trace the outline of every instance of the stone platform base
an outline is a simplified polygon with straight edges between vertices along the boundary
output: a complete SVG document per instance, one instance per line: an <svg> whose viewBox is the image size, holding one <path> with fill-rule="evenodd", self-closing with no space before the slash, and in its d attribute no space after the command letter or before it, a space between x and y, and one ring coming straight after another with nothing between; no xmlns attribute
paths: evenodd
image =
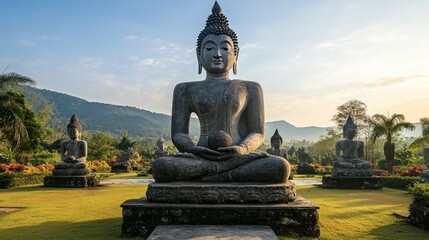
<svg viewBox="0 0 429 240"><path fill-rule="evenodd" d="M382 185L381 180L382 179L377 176L367 177L341 177L323 176L322 181L322 187L332 189L382 189Z"/></svg>
<svg viewBox="0 0 429 240"><path fill-rule="evenodd" d="M71 188L79 188L94 187L98 185L99 184L99 180L97 179L95 175L87 175L83 176L48 176L44 178L44 186L47 187L52 187Z"/></svg>
<svg viewBox="0 0 429 240"><path fill-rule="evenodd" d="M294 202L286 204L201 204L179 203L155 203L147 202L146 198L128 200L121 205L123 212L122 237L146 237L159 225L265 225L271 227L277 235L304 236L309 236L318 237L320 233L319 216L317 210L320 208L302 197L297 196Z"/></svg>
<svg viewBox="0 0 429 240"><path fill-rule="evenodd" d="M294 200L296 196L293 182L274 184L248 183L212 183L190 182L182 182L160 183L155 182L149 185L146 194L148 202L167 203L216 203L221 204L225 203L230 204L255 203L259 204L280 203L287 203Z"/></svg>
<svg viewBox="0 0 429 240"><path fill-rule="evenodd" d="M296 169L297 174L316 174L316 172L314 168L315 167L309 166L298 166L297 171Z"/></svg>
<svg viewBox="0 0 429 240"><path fill-rule="evenodd" d="M278 238L270 227L266 226L244 225L175 225L159 225L146 240L171 240L184 239L203 240L216 239L220 240L233 239L260 240L278 240Z"/></svg>
<svg viewBox="0 0 429 240"><path fill-rule="evenodd" d="M112 166L111 172L114 173L130 173L132 170L131 166L126 167L120 166Z"/></svg>

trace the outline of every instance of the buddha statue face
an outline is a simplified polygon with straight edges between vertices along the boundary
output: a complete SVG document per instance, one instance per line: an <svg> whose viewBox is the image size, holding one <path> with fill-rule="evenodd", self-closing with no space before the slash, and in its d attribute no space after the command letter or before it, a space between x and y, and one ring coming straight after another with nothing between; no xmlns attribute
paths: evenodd
<svg viewBox="0 0 429 240"><path fill-rule="evenodd" d="M72 140L76 140L80 138L80 133L78 129L77 128L71 127L72 128L68 128L68 134L70 139Z"/></svg>
<svg viewBox="0 0 429 240"><path fill-rule="evenodd" d="M354 139L356 135L356 129L352 128L347 128L345 132L345 137L350 140Z"/></svg>
<svg viewBox="0 0 429 240"><path fill-rule="evenodd" d="M209 73L219 74L228 72L233 66L236 62L238 56L235 55L234 49L234 45L233 41L229 36L222 34L221 35L209 34L203 38L201 50L200 54L198 56L198 60L205 70Z"/></svg>
<svg viewBox="0 0 429 240"><path fill-rule="evenodd" d="M279 149L282 144L282 141L279 139L273 139L273 142L272 140L271 144L274 149Z"/></svg>

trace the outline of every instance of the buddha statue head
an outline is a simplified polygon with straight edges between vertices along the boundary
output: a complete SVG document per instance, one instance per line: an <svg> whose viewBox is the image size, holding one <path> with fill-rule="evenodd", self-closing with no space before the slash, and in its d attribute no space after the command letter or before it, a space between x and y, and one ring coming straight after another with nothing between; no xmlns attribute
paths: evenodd
<svg viewBox="0 0 429 240"><path fill-rule="evenodd" d="M348 139L351 140L356 136L357 132L357 126L358 125L354 124L353 120L350 115L349 116L346 121L345 125L343 127L343 137Z"/></svg>
<svg viewBox="0 0 429 240"><path fill-rule="evenodd" d="M80 123L76 114L73 114L68 125L67 124L67 129L69 137L72 140L79 140L80 138L80 134L82 131L82 127Z"/></svg>
<svg viewBox="0 0 429 240"><path fill-rule="evenodd" d="M281 136L279 134L277 129L276 128L275 132L271 138L271 147L277 149L279 149L282 144L283 141Z"/></svg>
<svg viewBox="0 0 429 240"><path fill-rule="evenodd" d="M229 27L228 19L223 15L221 7L216 1L212 9L212 13L208 18L204 29L200 33L197 40L197 46L196 50L198 62L198 73L201 74L203 66L207 72L214 73L223 73L228 72L233 67L233 73L237 75L237 62L239 51L237 34Z"/></svg>

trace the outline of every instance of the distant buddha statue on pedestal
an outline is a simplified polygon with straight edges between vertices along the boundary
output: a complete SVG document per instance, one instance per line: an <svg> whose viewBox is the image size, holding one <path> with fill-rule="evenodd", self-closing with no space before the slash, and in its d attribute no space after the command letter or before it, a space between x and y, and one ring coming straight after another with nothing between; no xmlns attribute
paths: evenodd
<svg viewBox="0 0 429 240"><path fill-rule="evenodd" d="M211 14L207 19L205 27L198 36L196 52L198 63L198 72L201 73L204 67L206 74L206 79L201 81L180 83L174 88L171 131L172 135L172 140L180 153L159 158L153 163L153 176L156 182L187 181L232 182L266 182L279 183L287 181L290 171L290 166L286 159L281 157L253 152L262 144L264 137L264 111L263 94L261 86L255 82L240 80L231 80L229 74L230 69L237 74L237 61L239 53L238 40L236 34L229 26L228 21L216 1ZM197 115L201 125L199 142L195 144L189 136L189 127L190 117L193 112Z"/></svg>
<svg viewBox="0 0 429 240"><path fill-rule="evenodd" d="M345 139L336 142L336 153L337 161L334 162L334 171L332 172L332 176L373 176L373 171L371 168L371 162L363 160L364 154L364 143L361 141L353 140L357 133L357 127L354 123L351 117L349 116L346 123L343 127L343 135Z"/></svg>
<svg viewBox="0 0 429 240"><path fill-rule="evenodd" d="M67 126L67 131L70 139L61 142L60 151L62 161L54 164L54 168L52 175L44 177L44 186L49 187L81 188L90 187L94 187L98 185L99 181L94 174L90 174L91 170L88 168L88 164L85 162L87 157L87 142L80 139L82 127L75 113L71 118L69 123Z"/></svg>
<svg viewBox="0 0 429 240"><path fill-rule="evenodd" d="M60 152L62 161L54 164L55 168L52 175L85 175L91 172L87 167L87 163L85 162L87 157L87 142L80 139L80 135L82 131L82 127L80 123L76 114L71 117L70 122L67 126L67 131L70 139L61 142Z"/></svg>
<svg viewBox="0 0 429 240"><path fill-rule="evenodd" d="M168 154L168 152L164 150L164 146L165 140L161 137L163 136L160 136L156 143L157 148L155 152L155 157L158 158L165 156L169 155Z"/></svg>

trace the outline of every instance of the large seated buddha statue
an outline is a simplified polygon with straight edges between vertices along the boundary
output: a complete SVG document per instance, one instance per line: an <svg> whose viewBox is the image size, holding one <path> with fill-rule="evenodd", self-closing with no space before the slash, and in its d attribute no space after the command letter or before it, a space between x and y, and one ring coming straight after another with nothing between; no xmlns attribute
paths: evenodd
<svg viewBox="0 0 429 240"><path fill-rule="evenodd" d="M364 154L364 145L363 141L353 140L356 136L357 132L357 127L354 123L351 117L349 116L346 121L346 123L343 127L343 135L345 139L336 142L336 153L337 161L334 162L334 170L332 173L332 177L339 176L352 176L350 177L359 176L373 176L373 171L371 168L371 164L369 161L363 160Z"/></svg>
<svg viewBox="0 0 429 240"><path fill-rule="evenodd" d="M250 81L230 79L229 72L237 73L237 61L239 53L238 40L236 34L229 26L227 18L223 15L222 10L216 2L206 22L206 26L198 36L196 52L198 61L198 69L199 75L204 68L207 77L202 81L184 82L177 85L174 90L171 131L172 135L172 141L181 153L160 157L153 163L153 176L156 182L189 181L218 182L260 182L281 183L287 181L290 171L289 163L284 158L264 153L255 153L256 149L262 144L264 137L264 108L262 87L257 83ZM189 135L189 127L190 117L193 112L197 115L200 123L200 135L198 143L194 144Z"/></svg>

